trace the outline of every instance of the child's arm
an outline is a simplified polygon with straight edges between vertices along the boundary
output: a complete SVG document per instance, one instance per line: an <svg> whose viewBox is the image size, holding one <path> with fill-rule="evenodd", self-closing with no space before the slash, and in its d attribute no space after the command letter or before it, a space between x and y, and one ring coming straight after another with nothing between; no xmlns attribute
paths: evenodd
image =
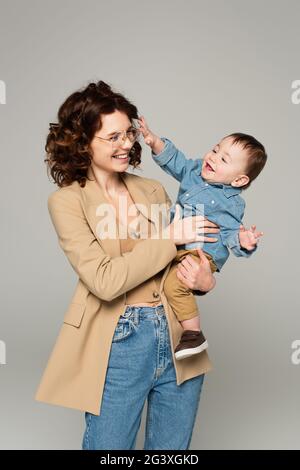
<svg viewBox="0 0 300 470"><path fill-rule="evenodd" d="M252 225L250 230L245 229L242 223L242 221L244 214L245 204L242 198L239 198L237 204L230 208L228 207L226 211L223 211L219 218L221 231L220 232L221 239L223 244L232 251L235 256L240 257L249 257L256 251L258 242L263 233L263 232L256 232L256 226Z"/></svg>
<svg viewBox="0 0 300 470"><path fill-rule="evenodd" d="M240 233L242 229L238 228L227 228L221 227L220 233L222 242L227 248L231 250L234 255L238 257L249 257L255 252L257 248L257 244L251 249L244 248L240 242Z"/></svg>
<svg viewBox="0 0 300 470"><path fill-rule="evenodd" d="M263 234L263 232L256 232L253 225L250 230L245 229L245 227L241 224L240 228L230 229L221 229L221 236L223 244L231 250L235 256L240 257L249 257L255 252L257 248L257 244L260 238Z"/></svg>
<svg viewBox="0 0 300 470"><path fill-rule="evenodd" d="M151 147L153 159L164 171L172 176L179 181L182 180L188 168L192 168L198 163L193 159L189 159L179 150L175 146L169 139L164 138L162 139L153 133L149 128L143 116L138 120L140 127L140 129L145 140L145 143Z"/></svg>

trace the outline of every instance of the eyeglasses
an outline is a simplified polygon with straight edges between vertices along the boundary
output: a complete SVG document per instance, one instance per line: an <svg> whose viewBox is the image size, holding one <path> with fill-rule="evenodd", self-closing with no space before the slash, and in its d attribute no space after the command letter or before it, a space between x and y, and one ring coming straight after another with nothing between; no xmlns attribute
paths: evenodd
<svg viewBox="0 0 300 470"><path fill-rule="evenodd" d="M114 134L112 137L108 138L104 138L95 135L96 138L109 142L110 142L113 148L117 148L119 146L128 138L131 143L135 142L138 138L140 134L140 130L136 128L132 128L127 131L119 132Z"/></svg>

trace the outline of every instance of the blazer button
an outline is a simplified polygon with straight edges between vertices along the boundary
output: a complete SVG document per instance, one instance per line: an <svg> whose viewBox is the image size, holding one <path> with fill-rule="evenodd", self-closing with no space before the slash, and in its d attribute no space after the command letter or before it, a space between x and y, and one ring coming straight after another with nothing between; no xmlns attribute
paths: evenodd
<svg viewBox="0 0 300 470"><path fill-rule="evenodd" d="M159 294L156 290L154 293L153 291L153 297L155 298L159 298Z"/></svg>

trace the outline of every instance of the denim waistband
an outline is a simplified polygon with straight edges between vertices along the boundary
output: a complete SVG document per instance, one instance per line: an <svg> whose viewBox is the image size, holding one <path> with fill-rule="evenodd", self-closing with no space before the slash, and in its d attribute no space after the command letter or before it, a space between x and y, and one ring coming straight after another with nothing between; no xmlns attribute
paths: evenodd
<svg viewBox="0 0 300 470"><path fill-rule="evenodd" d="M133 314L136 314L140 316L153 316L157 317L157 315L165 315L165 312L163 304L159 304L159 305L151 307L152 306L135 306L127 305L124 313L123 314L124 317L129 316Z"/></svg>

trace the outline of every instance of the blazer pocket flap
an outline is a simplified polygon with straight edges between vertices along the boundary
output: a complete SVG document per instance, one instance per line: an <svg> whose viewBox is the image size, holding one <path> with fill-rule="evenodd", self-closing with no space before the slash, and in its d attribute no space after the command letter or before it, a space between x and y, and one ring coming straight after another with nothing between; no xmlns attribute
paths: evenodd
<svg viewBox="0 0 300 470"><path fill-rule="evenodd" d="M79 327L81 323L85 310L86 306L85 304L71 303L68 308L65 314L64 319L64 323L66 323L76 327Z"/></svg>

